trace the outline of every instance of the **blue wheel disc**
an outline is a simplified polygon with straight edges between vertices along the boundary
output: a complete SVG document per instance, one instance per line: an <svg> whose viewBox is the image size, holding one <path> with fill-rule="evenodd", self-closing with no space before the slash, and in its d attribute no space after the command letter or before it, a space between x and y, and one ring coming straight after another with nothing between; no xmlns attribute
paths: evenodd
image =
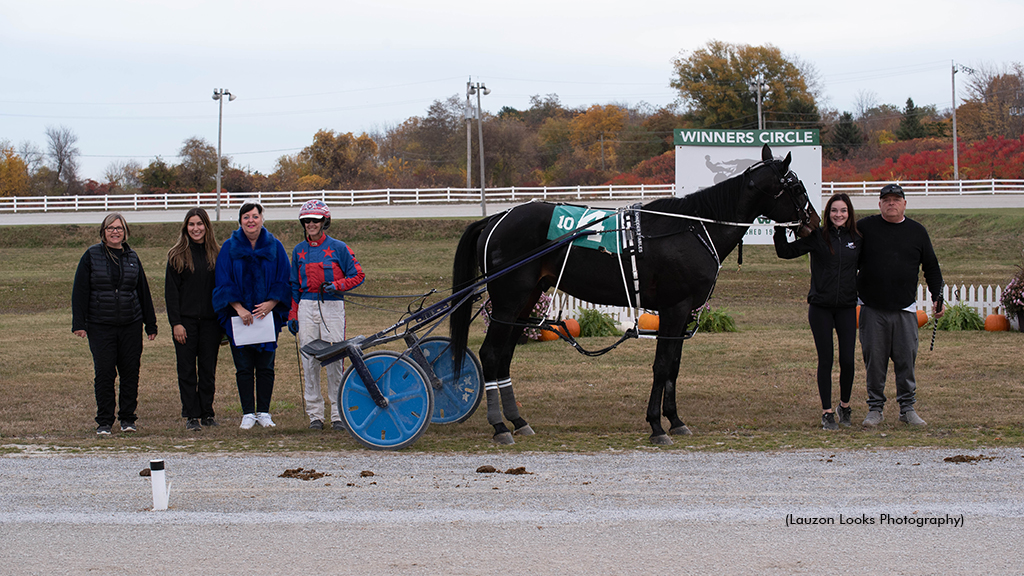
<svg viewBox="0 0 1024 576"><path fill-rule="evenodd" d="M431 421L438 424L461 423L470 417L480 404L483 393L482 371L479 361L471 351L466 350L459 379L455 380L454 355L450 350L450 339L443 337L429 337L419 342L419 346L436 375L442 382L441 389L434 389L434 405Z"/></svg>
<svg viewBox="0 0 1024 576"><path fill-rule="evenodd" d="M350 366L344 375L338 397L338 404L347 429L356 440L369 448L384 450L398 450L413 444L427 429L433 409L433 392L422 369L412 361L393 351L377 351L365 355L363 359L382 394L388 401L388 406L383 409L376 405L354 367Z"/></svg>

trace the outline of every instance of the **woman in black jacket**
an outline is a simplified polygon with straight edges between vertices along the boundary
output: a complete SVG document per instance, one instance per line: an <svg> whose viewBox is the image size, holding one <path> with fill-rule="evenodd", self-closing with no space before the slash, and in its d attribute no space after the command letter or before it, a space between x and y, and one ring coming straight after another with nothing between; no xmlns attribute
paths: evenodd
<svg viewBox="0 0 1024 576"><path fill-rule="evenodd" d="M822 408L821 424L824 430L837 430L839 424L850 427L851 417L850 401L854 374L856 334L857 268L862 239L857 229L853 205L846 193L838 193L829 198L824 210L825 218L820 232L789 243L784 228L775 228L774 242L777 255L782 258L791 259L810 253L811 284L807 300L809 305L808 318L818 355L817 382ZM839 346L840 388L839 420L838 425L832 407L833 330L837 334Z"/></svg>
<svg viewBox="0 0 1024 576"><path fill-rule="evenodd" d="M220 247L214 235L207 212L199 207L189 210L182 225L177 242L168 252L165 287L165 299L169 322L172 327L176 355L178 382L182 407L181 416L186 418L186 430L199 431L204 426L217 426L213 406L217 360L223 333L212 305L212 294L215 283L215 265Z"/></svg>
<svg viewBox="0 0 1024 576"><path fill-rule="evenodd" d="M126 242L130 234L127 223L119 213L111 213L105 217L99 228L101 242L87 249L77 268L72 293L72 330L75 335L88 339L95 370L94 388L97 407L97 435L110 435L116 414L122 432L136 432L138 386L143 340L143 325L150 341L157 335L156 318L148 284L140 259ZM115 377L119 377L119 409L114 386Z"/></svg>

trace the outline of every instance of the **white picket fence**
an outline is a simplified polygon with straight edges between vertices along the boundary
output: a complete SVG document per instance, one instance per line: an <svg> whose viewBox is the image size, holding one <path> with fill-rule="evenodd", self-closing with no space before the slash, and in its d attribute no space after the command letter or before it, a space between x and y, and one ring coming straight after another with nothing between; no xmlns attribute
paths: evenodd
<svg viewBox="0 0 1024 576"><path fill-rule="evenodd" d="M944 285L943 290L943 301L949 305L964 303L975 309L983 319L988 315L1002 313L1001 300L1002 286L956 286ZM598 305L584 301L564 293L558 291L553 297L548 314L549 318L564 317L572 317L578 308L595 309L611 317L616 323L631 326L636 318L634 309L614 306ZM918 309L925 310L931 315L931 297L925 285L918 285L916 302Z"/></svg>
<svg viewBox="0 0 1024 576"><path fill-rule="evenodd" d="M1002 314L1001 298L1002 286L956 286L944 285L942 292L942 296L945 303L951 305L964 303L975 309L983 319L990 314ZM924 285L918 285L916 302L918 309L925 310L931 315L932 303L931 297Z"/></svg>

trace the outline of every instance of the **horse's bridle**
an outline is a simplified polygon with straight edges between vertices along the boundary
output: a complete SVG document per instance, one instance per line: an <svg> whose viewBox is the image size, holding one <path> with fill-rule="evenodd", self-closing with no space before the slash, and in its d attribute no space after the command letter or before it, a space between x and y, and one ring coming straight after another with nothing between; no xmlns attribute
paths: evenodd
<svg viewBox="0 0 1024 576"><path fill-rule="evenodd" d="M748 181L751 188L774 199L777 205L780 198L784 193L789 192L789 196L799 217L801 225L808 225L811 221L811 214L812 210L806 189L795 172L790 170L783 175L778 166L778 160L772 159L770 160L763 160L747 168L743 174ZM781 187L778 193L773 193L758 186L750 176L750 173L764 164L770 168L780 183ZM797 199L802 197L802 202ZM774 211L774 207L769 211Z"/></svg>

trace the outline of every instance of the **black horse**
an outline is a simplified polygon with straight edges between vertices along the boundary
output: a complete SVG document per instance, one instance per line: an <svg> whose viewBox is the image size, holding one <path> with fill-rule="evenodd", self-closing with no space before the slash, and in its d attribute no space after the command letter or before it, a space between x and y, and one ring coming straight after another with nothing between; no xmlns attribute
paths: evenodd
<svg viewBox="0 0 1024 576"><path fill-rule="evenodd" d="M801 237L817 228L819 220L800 181L789 169L791 154L783 160L773 159L767 144L762 150L762 160L735 177L682 198L657 199L637 209L642 250L636 257L585 248L563 246L539 257L526 257L549 242L548 235L555 204L537 202L525 204L468 225L459 243L454 261L453 290L458 290L473 284L481 267L488 278L487 288L491 303L491 322L480 351L487 402L488 422L495 428L494 441L505 445L514 442L501 414L513 424L516 434L529 435L534 432L518 412L510 379L510 364L525 321L541 294L554 286L585 301L607 305L638 306L661 313L652 387L646 418L652 428L651 443L672 444L661 425L661 413L669 420L671 434L691 434L678 415L675 394L684 334L693 312L707 301L716 282L722 260L738 245L750 224L760 215L794 226ZM471 304L465 303L453 310L450 328L455 358L464 358L471 319ZM633 261L636 261L639 293L634 288ZM499 274L494 273L511 266L512 270Z"/></svg>

